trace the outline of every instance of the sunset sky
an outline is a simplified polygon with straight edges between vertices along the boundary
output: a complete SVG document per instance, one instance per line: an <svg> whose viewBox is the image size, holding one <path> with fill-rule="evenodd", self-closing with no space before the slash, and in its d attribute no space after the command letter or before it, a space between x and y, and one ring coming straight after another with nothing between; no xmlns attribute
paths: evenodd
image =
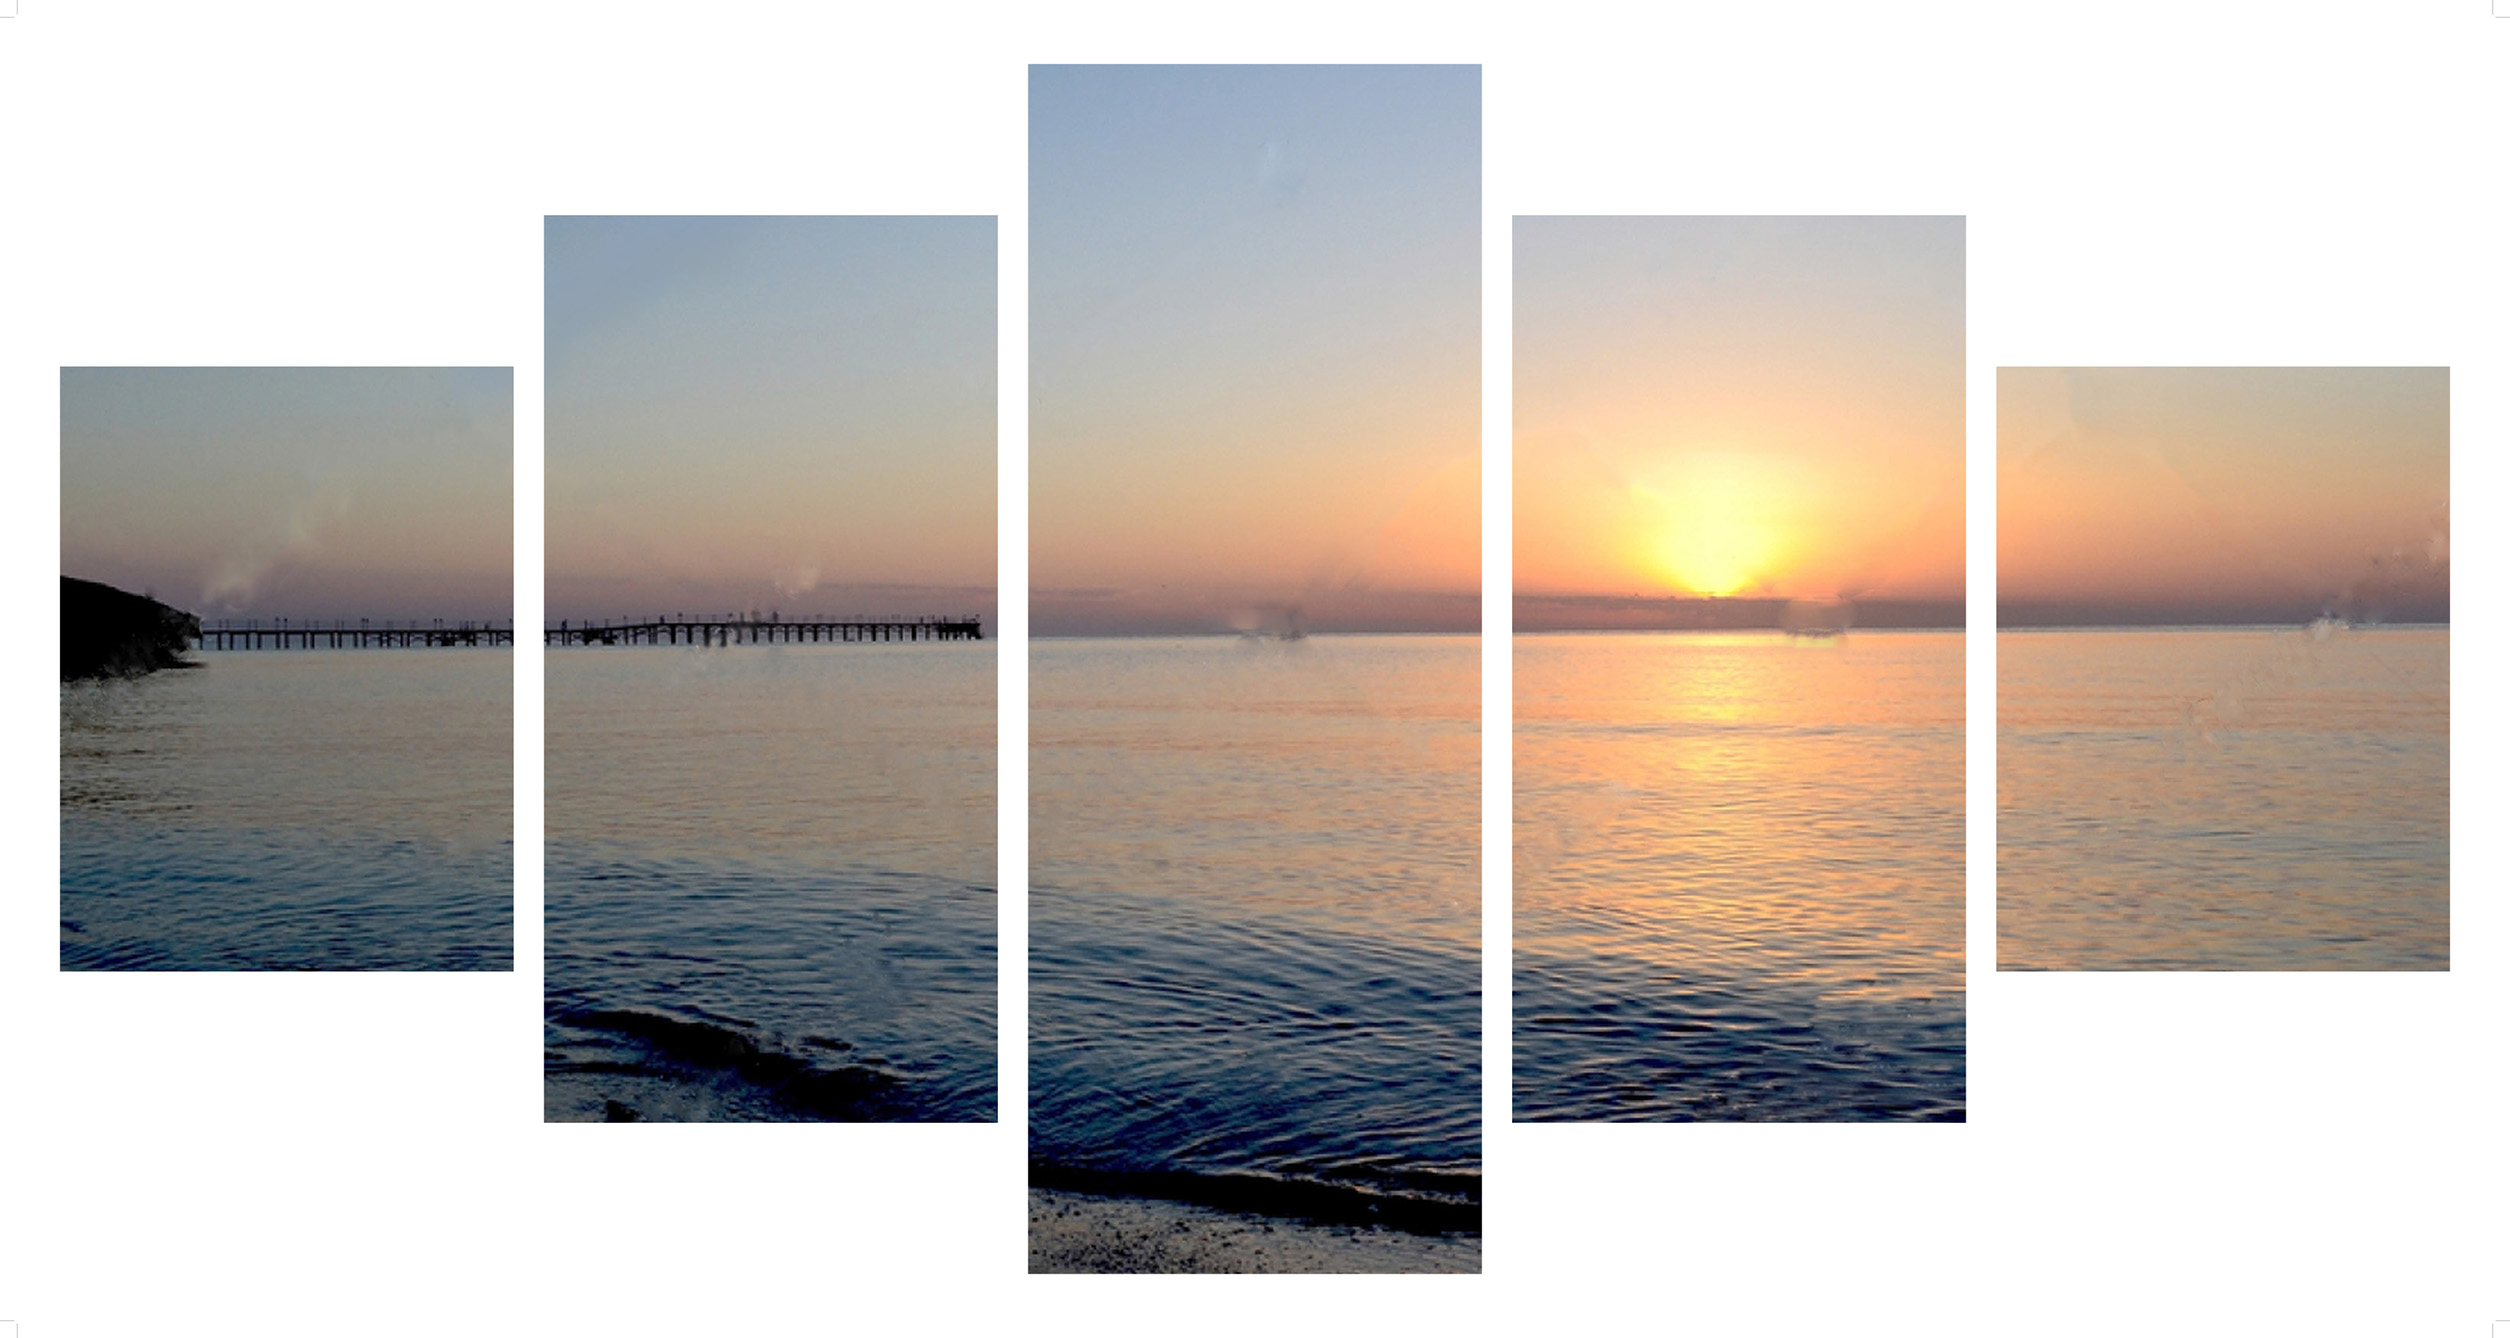
<svg viewBox="0 0 2510 1338"><path fill-rule="evenodd" d="M1480 97L1478 67L1038 67L1030 72L1032 614L1038 634L1218 630L1296 612L1310 628L1472 628L1479 624Z"/></svg>
<svg viewBox="0 0 2510 1338"><path fill-rule="evenodd" d="M224 617L505 619L511 615L513 582L513 382L510 368L63 368L61 375L61 573L142 592L211 620Z"/></svg>
<svg viewBox="0 0 2510 1338"><path fill-rule="evenodd" d="M2294 622L2327 613L2403 621L2447 621L2449 375L2446 368L2311 369L2004 369L1998 375L1998 597L2003 623Z"/></svg>
<svg viewBox="0 0 2510 1338"><path fill-rule="evenodd" d="M1964 588L1964 221L1960 218L1526 217L1515 220L1514 367L1515 592L1521 596L1719 597L1956 601Z"/></svg>
<svg viewBox="0 0 2510 1338"><path fill-rule="evenodd" d="M869 616L992 613L997 551L997 231L988 217L549 218L546 222L547 617L553 620L748 610Z"/></svg>

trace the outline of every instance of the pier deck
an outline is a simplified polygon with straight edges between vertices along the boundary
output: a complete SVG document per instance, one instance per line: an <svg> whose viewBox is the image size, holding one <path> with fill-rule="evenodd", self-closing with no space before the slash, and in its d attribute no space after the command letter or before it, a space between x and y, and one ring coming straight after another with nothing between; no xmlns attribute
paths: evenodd
<svg viewBox="0 0 2510 1338"><path fill-rule="evenodd" d="M513 646L515 630L510 623L434 620L345 620L223 620L199 629L197 644L203 650Z"/></svg>
<svg viewBox="0 0 2510 1338"><path fill-rule="evenodd" d="M980 619L972 616L904 619L783 619L778 617L710 619L662 618L642 621L564 622L544 630L544 644L558 646L794 644L811 643L983 640Z"/></svg>

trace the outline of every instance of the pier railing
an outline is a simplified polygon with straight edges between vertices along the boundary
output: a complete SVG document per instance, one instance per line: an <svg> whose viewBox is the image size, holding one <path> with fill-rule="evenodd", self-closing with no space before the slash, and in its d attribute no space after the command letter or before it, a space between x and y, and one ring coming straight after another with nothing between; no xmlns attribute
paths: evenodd
<svg viewBox="0 0 2510 1338"><path fill-rule="evenodd" d="M513 646L515 631L512 622L434 619L358 619L226 619L203 623L196 643L203 650Z"/></svg>
<svg viewBox="0 0 2510 1338"><path fill-rule="evenodd" d="M544 629L544 644L554 646L797 644L802 643L951 641L982 641L981 620L973 616L870 619L806 618L785 620L779 616L729 616L717 618L674 616L647 619L584 622L564 621Z"/></svg>

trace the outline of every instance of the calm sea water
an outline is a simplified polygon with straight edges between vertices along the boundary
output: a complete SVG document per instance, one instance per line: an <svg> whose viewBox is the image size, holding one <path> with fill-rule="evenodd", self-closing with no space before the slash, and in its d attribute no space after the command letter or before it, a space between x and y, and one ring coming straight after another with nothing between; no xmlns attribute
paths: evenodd
<svg viewBox="0 0 2510 1338"><path fill-rule="evenodd" d="M549 1119L986 1121L996 1117L997 648L989 642L756 647L553 649L547 657L545 1113Z"/></svg>
<svg viewBox="0 0 2510 1338"><path fill-rule="evenodd" d="M1479 648L1475 637L1318 637L1295 642L1210 639L1040 641L1031 648L1031 1155L1033 1182L1435 1230L1473 1229L1479 1222Z"/></svg>
<svg viewBox="0 0 2510 1338"><path fill-rule="evenodd" d="M1998 636L1998 967L2005 969L2224 970L2446 970L2449 960L2448 795L2448 631L2444 628L2345 629L2323 624L2313 629L2200 629L2009 632Z"/></svg>
<svg viewBox="0 0 2510 1338"><path fill-rule="evenodd" d="M512 958L512 654L504 650L439 649L200 652L201 667L120 680L61 685L61 964L64 969L209 970L510 970Z"/></svg>
<svg viewBox="0 0 2510 1338"><path fill-rule="evenodd" d="M1816 1120L1963 1120L1965 1112L1963 639L1959 633L1878 633L1814 641L1777 633L1521 635L1515 643L1514 1115L1532 1121Z"/></svg>

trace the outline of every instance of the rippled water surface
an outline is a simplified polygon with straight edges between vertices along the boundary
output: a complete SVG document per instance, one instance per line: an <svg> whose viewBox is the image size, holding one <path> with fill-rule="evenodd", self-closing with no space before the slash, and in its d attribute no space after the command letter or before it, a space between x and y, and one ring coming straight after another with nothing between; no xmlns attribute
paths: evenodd
<svg viewBox="0 0 2510 1338"><path fill-rule="evenodd" d="M996 1117L996 653L993 643L555 649L547 655L546 1114L550 1119L987 1121Z"/></svg>
<svg viewBox="0 0 2510 1338"><path fill-rule="evenodd" d="M512 962L512 654L504 650L359 650L201 652L201 666L121 680L61 685L61 965L66 969L217 970L509 970Z"/></svg>
<svg viewBox="0 0 2510 1338"><path fill-rule="evenodd" d="M1031 1156L1034 1181L1452 1231L1479 1223L1479 641L1470 637L1317 637L1299 641L1040 641L1031 648Z"/></svg>
<svg viewBox="0 0 2510 1338"><path fill-rule="evenodd" d="M1998 965L2005 969L2228 970L2443 970L2449 965L2448 794L2448 634L2446 628L2350 628L2008 631L1998 638Z"/></svg>
<svg viewBox="0 0 2510 1338"><path fill-rule="evenodd" d="M1514 649L1514 1110L1520 1121L1959 1120L1965 1116L1963 643L1959 633L1860 633L1825 641L1757 633L1518 636Z"/></svg>

